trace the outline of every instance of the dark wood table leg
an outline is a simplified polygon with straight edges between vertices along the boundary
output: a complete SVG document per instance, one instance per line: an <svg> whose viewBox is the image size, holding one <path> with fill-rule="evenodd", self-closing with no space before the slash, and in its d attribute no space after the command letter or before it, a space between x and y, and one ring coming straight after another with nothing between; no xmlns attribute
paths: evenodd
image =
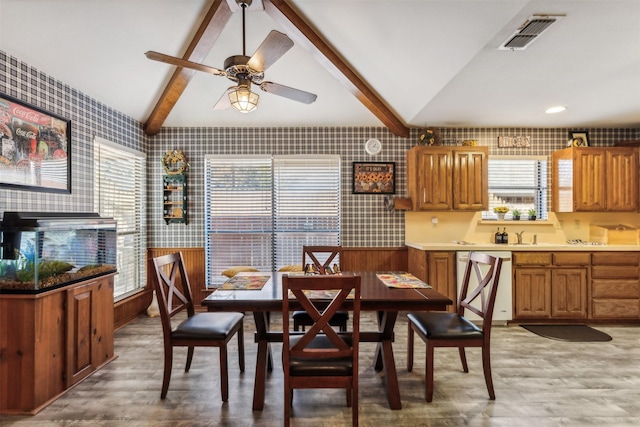
<svg viewBox="0 0 640 427"><path fill-rule="evenodd" d="M392 345L394 337L393 332L398 314L398 312L378 312L379 330L382 334L381 342L377 345L375 357L375 366L376 370L383 370L386 386L387 395L389 403L391 409L402 409L398 380Z"/></svg>
<svg viewBox="0 0 640 427"><path fill-rule="evenodd" d="M270 353L270 347L267 339L267 335L269 320L269 316L267 312L254 312L254 317L256 328L255 339L257 343L257 351L256 368L254 386L253 410L263 410L264 406L267 369L267 365L269 365Z"/></svg>

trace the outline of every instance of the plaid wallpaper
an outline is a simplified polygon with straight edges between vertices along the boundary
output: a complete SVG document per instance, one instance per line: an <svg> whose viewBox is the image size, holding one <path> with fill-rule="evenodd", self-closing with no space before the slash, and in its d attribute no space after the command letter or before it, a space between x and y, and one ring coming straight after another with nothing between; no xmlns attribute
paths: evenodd
<svg viewBox="0 0 640 427"><path fill-rule="evenodd" d="M142 124L0 51L0 91L71 120L72 126L72 195L67 195L0 189L0 215L5 211L41 211L84 212L93 210L93 137L97 136L148 153L148 247L200 247L204 245L203 202L203 157L208 154L339 154L342 159L342 245L347 246L402 246L404 242L404 212L385 209L383 195L351 194L352 161L396 162L396 197L407 197L405 151L418 142L419 129L413 129L409 139L394 136L385 127L271 128L165 128L151 138L143 134ZM559 128L454 128L441 130L444 145L454 145L465 139L475 139L489 147L490 154L511 155L549 155L551 151L565 147L569 129ZM189 224L165 224L162 218L162 166L160 161L165 150L183 150L189 161ZM588 129L591 146L611 146L617 140L640 139L640 129L600 128ZM530 136L531 146L526 148L498 148L497 136ZM370 157L364 150L364 143L370 138L378 138L383 144L382 153Z"/></svg>

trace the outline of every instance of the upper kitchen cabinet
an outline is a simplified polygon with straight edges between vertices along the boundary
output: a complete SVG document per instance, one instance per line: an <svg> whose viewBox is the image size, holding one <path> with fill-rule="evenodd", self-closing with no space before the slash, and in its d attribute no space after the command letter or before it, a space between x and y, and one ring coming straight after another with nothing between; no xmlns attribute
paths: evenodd
<svg viewBox="0 0 640 427"><path fill-rule="evenodd" d="M407 182L409 195L412 201L413 210L429 211L434 210L458 210L475 211L486 210L488 206L488 147L434 147L416 146L407 151Z"/></svg>
<svg viewBox="0 0 640 427"><path fill-rule="evenodd" d="M556 212L633 212L638 210L639 184L637 150L631 147L573 147L552 152L552 209Z"/></svg>

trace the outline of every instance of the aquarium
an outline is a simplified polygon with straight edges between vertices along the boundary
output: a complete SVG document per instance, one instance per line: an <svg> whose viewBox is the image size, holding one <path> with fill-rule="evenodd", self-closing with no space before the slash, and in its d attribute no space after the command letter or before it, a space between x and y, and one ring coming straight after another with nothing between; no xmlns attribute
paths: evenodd
<svg viewBox="0 0 640 427"><path fill-rule="evenodd" d="M104 218L95 213L41 213L5 212L0 227L0 293L36 293L95 277L116 272L116 221L111 218Z"/></svg>

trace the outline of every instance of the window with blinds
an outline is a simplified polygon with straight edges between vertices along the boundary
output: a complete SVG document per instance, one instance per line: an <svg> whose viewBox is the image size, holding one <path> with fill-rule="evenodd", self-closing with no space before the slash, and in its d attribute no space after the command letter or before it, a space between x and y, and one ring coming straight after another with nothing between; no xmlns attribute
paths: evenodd
<svg viewBox="0 0 640 427"><path fill-rule="evenodd" d="M301 264L302 245L340 245L340 156L316 156L206 156L205 161L205 248L208 287L217 287L226 279L220 273L229 267L245 265L264 271L272 271L289 264Z"/></svg>
<svg viewBox="0 0 640 427"><path fill-rule="evenodd" d="M114 290L115 302L145 288L146 280L146 176L145 170L146 158L143 153L112 143L96 136L94 151L94 208L102 216L115 218L117 222L117 267L118 273L115 277Z"/></svg>
<svg viewBox="0 0 640 427"><path fill-rule="evenodd" d="M547 161L546 157L504 157L496 156L489 158L488 165L489 181L488 185L489 197L489 210L483 213L483 219L497 219L497 214L492 210L498 206L507 206L510 210L506 215L506 219L512 218L513 209L518 209L521 213L521 217L526 218L530 209L536 209L538 219L544 219L548 217Z"/></svg>

